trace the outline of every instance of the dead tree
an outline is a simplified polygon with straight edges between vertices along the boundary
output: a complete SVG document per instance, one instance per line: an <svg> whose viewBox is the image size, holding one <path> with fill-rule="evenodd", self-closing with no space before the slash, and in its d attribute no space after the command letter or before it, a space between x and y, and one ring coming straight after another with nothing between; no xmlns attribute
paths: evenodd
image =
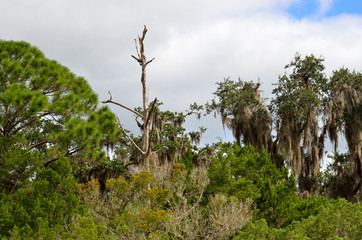
<svg viewBox="0 0 362 240"><path fill-rule="evenodd" d="M141 147L137 145L124 129L120 121L117 116L118 123L125 134L136 148L141 152L143 160L146 164L146 170L150 172L150 167L149 156L151 152L150 141L150 136L149 136L151 120L150 118L156 102L157 102L157 97L153 102L152 106L149 108L147 87L146 76L146 68L148 64L152 62L154 58L148 61L147 60L144 51L144 41L147 31L146 25L144 28L141 38L139 35L135 41L137 56L131 55L140 65L142 70L141 81L142 85L143 105L143 112L139 112L113 100L112 98L112 94L109 90L108 93L111 95L109 100L102 101L103 104L110 103L117 105L126 109L130 111L136 115L136 116L141 118L143 122L141 125L141 129L143 133L143 146Z"/></svg>

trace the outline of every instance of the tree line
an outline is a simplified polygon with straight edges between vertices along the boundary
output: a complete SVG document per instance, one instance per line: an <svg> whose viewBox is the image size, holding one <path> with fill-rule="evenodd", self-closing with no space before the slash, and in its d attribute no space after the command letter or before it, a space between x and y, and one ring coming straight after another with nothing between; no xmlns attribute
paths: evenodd
<svg viewBox="0 0 362 240"><path fill-rule="evenodd" d="M286 68L289 72L279 77L269 106L260 97L260 82L225 79L217 84L214 99L204 105L191 104L189 109L183 112L164 111L159 100L148 101L146 90L146 67L152 60L146 61L144 43L147 27L136 41L136 56L131 56L140 64L143 96L143 107L131 109L115 101L112 95L100 105L98 98L85 79L74 74L54 60L48 60L40 50L25 42L0 41L0 239L253 239L362 239L361 173L362 125L361 120L362 74L342 67L328 78L324 72L323 58L296 54ZM212 113L219 115L224 126L232 130L235 139L234 143L217 142L203 146L198 145L205 130L204 126L194 132L187 132L183 125L187 118ZM106 103L115 104L132 112L142 134L136 137L123 127L119 118L110 111ZM323 173L320 168L320 162L326 149L324 144L327 139L333 142L335 148L329 165ZM345 138L349 150L345 153L337 153L338 139Z"/></svg>
<svg viewBox="0 0 362 240"><path fill-rule="evenodd" d="M362 168L362 122L361 117L362 73L343 68L332 72L331 78L327 78L324 72L323 57L318 58L313 55L303 57L297 53L292 61L284 67L291 73L280 76L272 92L276 96L271 99L271 103L267 106L260 97L260 83L237 81L233 81L229 79L217 83L217 88L214 99L207 106L207 112L215 111L220 114L223 125L232 130L234 136L238 144L253 145L258 149L262 149L271 154L277 166L289 166L298 178L298 184L300 189L314 195L320 191L319 176L318 176L323 156L326 151L325 142L328 138L334 144L333 160L346 167L339 168L335 165L331 166L335 172L337 179L330 179L329 192L330 197L343 197L351 201L359 201L361 194ZM340 155L337 151L339 140L343 135L348 147L348 152Z"/></svg>

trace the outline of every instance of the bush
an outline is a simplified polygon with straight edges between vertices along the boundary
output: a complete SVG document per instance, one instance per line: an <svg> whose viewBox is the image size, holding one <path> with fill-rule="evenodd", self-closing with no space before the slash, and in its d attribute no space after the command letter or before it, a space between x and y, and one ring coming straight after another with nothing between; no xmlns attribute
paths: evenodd
<svg viewBox="0 0 362 240"><path fill-rule="evenodd" d="M312 215L300 221L295 221L286 227L279 229L268 227L266 220L262 219L254 222L250 222L232 239L277 239L281 240L286 239L308 239L312 240L331 239L353 239L357 240L362 239L362 203L357 203L353 204L344 199L337 199L339 200L334 200L320 208L318 215Z"/></svg>

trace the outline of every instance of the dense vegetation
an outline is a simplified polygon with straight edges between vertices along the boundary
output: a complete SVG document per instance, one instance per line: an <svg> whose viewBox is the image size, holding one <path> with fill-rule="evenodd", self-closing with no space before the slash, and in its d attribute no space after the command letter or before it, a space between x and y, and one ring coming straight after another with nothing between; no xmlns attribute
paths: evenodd
<svg viewBox="0 0 362 240"><path fill-rule="evenodd" d="M218 83L214 99L204 107L192 104L189 110L180 113L161 110L162 103L156 99L147 107L135 109L149 126L149 149L145 155L135 147L144 143L144 136L134 136L122 128L116 116L105 106L99 107L97 97L84 78L77 76L56 62L48 59L36 48L24 42L0 41L0 239L259 239L362 239L361 171L362 131L362 74L343 68L334 72L329 79L325 76L322 58L297 55L286 67L290 72L280 77L273 92L275 96L268 107L261 98L259 91L260 83L226 80ZM196 115L201 118L203 109L221 115L223 125L232 130L236 141L232 143L219 142L199 147L200 138L205 130L202 126L198 132L187 132L182 126L189 116ZM320 169L320 162L325 151L324 143L328 138L336 145L329 165L323 173ZM339 154L336 150L342 132L349 152ZM145 127L135 119L141 128Z"/></svg>

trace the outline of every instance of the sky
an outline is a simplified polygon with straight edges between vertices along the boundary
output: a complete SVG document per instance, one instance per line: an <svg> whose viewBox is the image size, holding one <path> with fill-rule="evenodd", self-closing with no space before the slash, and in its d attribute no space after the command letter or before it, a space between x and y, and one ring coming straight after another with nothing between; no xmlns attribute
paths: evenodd
<svg viewBox="0 0 362 240"><path fill-rule="evenodd" d="M145 52L148 59L155 58L148 66L147 75L150 101L156 97L164 103L162 110L184 111L193 103L204 104L213 98L212 94L216 89L216 83L228 77L234 80L241 79L247 81L260 79L263 97L270 99L273 87L272 83L277 83L279 75L285 72L284 66L290 62L296 52L305 55L312 54L325 57L326 76L343 66L358 71L362 71L362 0L219 0L121 0L0 0L0 40L23 40L37 47L50 59L54 59L79 76L84 76L102 101L108 98L108 90L112 91L113 99L132 108L141 106L142 102L140 75L140 65L130 56L136 54L134 39L141 34L145 24L149 28L145 41ZM221 121L208 115L200 120L190 118L185 125L189 131L197 130L200 125L208 129L203 136L202 144L214 142L219 140L228 141L233 140L231 132L222 128ZM116 106L110 106L123 123L124 127L137 133L133 115L129 112Z"/></svg>

